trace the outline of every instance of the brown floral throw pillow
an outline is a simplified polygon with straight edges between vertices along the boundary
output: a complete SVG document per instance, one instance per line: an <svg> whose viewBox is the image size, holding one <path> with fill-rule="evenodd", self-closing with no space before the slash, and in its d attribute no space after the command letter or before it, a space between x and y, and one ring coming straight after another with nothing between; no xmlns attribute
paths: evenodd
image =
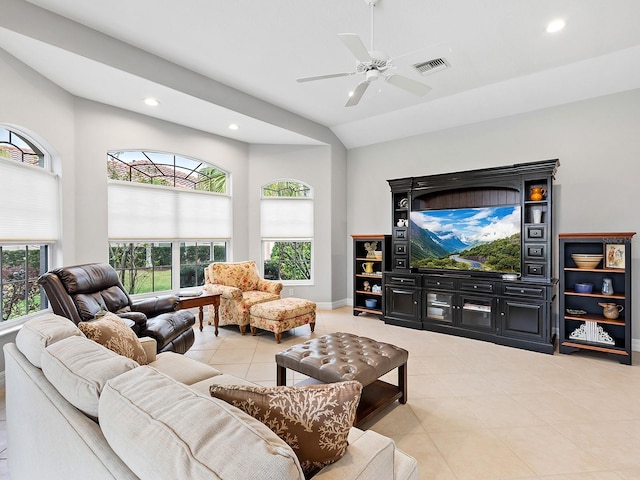
<svg viewBox="0 0 640 480"><path fill-rule="evenodd" d="M79 323L78 328L84 333L86 337L121 355L129 358L142 365L148 363L147 356L139 340L131 328L127 326L121 318L112 313L107 313L98 319Z"/></svg>
<svg viewBox="0 0 640 480"><path fill-rule="evenodd" d="M356 381L345 381L329 384L299 386L259 387L233 385L229 386L213 385L209 389L212 396L223 400L239 408L265 424L281 438L290 445L296 454L307 479L318 470L340 459L346 451L349 431L353 424L363 385Z"/></svg>

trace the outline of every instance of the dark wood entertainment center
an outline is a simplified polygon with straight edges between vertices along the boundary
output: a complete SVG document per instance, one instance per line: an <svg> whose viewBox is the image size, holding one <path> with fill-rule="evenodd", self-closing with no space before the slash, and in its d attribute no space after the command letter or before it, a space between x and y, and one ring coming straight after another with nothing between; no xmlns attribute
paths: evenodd
<svg viewBox="0 0 640 480"><path fill-rule="evenodd" d="M387 180L391 188L392 206L392 221L391 270L383 272L385 295L383 319L389 324L452 334L545 353L553 353L552 304L556 295L557 279L552 278L553 246L553 180L559 161L554 159L507 166L436 175ZM420 269L411 266L410 212L434 209L474 208L504 205L520 205L521 218L520 223L520 273L515 280L505 278L501 273L470 270Z"/></svg>

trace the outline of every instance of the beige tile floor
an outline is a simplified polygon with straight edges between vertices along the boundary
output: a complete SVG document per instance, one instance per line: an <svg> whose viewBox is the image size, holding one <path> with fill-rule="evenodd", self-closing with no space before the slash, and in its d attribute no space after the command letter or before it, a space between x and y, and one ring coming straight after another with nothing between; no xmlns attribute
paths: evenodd
<svg viewBox="0 0 640 480"><path fill-rule="evenodd" d="M451 336L390 326L370 315L353 316L350 307L332 311L319 311L314 337L333 331L344 331L395 344L408 350L408 404L390 406L385 414L370 423L369 428L394 439L398 446L418 460L421 479L450 480L514 479L523 480L601 480L640 479L640 360L627 367L606 356L584 353L569 355L547 355ZM266 386L275 385L274 353L311 337L307 326L284 333L281 345L276 344L273 335L264 332L254 337L249 334L241 336L235 327L223 327L216 339L212 326L205 326L203 333L196 330L196 343L186 355L224 371ZM0 480L8 479L4 395L2 389L0 409ZM289 372L288 383L302 380L304 376ZM397 380L394 372L384 378L391 383Z"/></svg>

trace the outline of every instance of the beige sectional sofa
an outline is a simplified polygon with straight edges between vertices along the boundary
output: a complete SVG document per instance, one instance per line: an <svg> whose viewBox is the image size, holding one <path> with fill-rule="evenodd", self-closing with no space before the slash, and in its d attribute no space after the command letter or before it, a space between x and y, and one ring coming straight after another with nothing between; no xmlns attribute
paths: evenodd
<svg viewBox="0 0 640 480"><path fill-rule="evenodd" d="M254 478L279 480L304 477L294 451L267 427L244 412L208 394L210 385L251 385L247 381L221 372L209 366L172 352L156 354L154 340L142 340L150 364L141 366L85 337L73 323L64 318L46 312L24 324L14 343L5 345L7 426L8 436L9 472L12 480L54 479L244 479ZM392 440L376 433L351 428L347 452L340 460L324 468L312 478L320 480L379 479L418 479L416 460L396 449Z"/></svg>

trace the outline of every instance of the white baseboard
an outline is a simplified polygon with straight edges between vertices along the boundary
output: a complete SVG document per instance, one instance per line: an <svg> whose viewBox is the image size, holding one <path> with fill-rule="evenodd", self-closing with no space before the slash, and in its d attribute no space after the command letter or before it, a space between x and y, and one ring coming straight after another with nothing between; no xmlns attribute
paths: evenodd
<svg viewBox="0 0 640 480"><path fill-rule="evenodd" d="M348 306L352 305L348 301L348 299L344 299L340 300L331 302L324 302L316 303L317 309L322 310L332 310L344 307L344 306Z"/></svg>

